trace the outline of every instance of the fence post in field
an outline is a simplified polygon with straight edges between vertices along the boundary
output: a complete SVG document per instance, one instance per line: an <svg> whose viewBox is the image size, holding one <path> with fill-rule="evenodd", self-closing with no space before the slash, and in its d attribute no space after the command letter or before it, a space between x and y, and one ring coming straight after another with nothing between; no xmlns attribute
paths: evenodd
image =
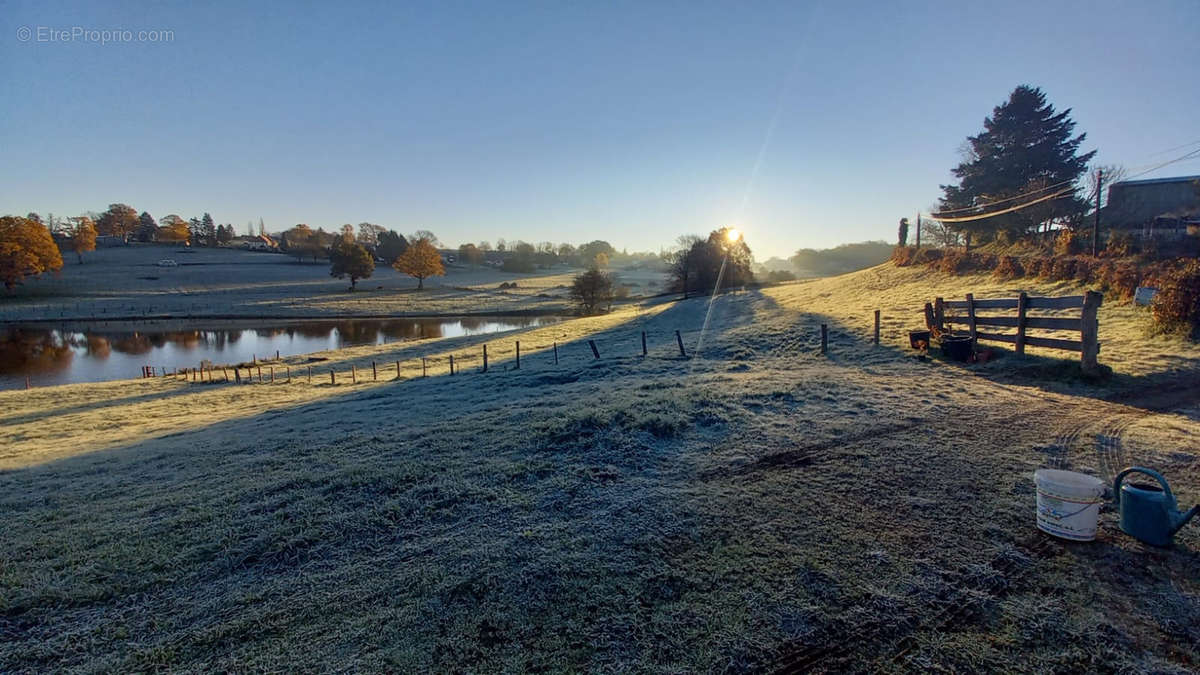
<svg viewBox="0 0 1200 675"><path fill-rule="evenodd" d="M880 310L877 308L874 312L874 334L873 341L875 345L880 345Z"/></svg>
<svg viewBox="0 0 1200 675"><path fill-rule="evenodd" d="M357 382L356 371L356 366L352 364L352 370L351 368L352 376L352 384L356 384Z"/></svg>
<svg viewBox="0 0 1200 675"><path fill-rule="evenodd" d="M276 350L275 359L276 360L278 361L280 358L280 354L279 350Z"/></svg>
<svg viewBox="0 0 1200 675"><path fill-rule="evenodd" d="M272 365L270 368L269 366L269 375L270 383L272 383L273 384L275 380L274 375L274 369Z"/></svg>
<svg viewBox="0 0 1200 675"><path fill-rule="evenodd" d="M449 374L452 375L454 374L454 357L451 353L449 356Z"/></svg>
<svg viewBox="0 0 1200 675"><path fill-rule="evenodd" d="M1102 303L1102 294L1094 291L1088 291L1084 298L1082 313L1081 340L1082 344L1081 368L1084 373L1090 375L1099 375L1098 355L1099 351L1098 332L1098 310Z"/></svg>
<svg viewBox="0 0 1200 675"><path fill-rule="evenodd" d="M646 335L645 331L641 331L641 341L642 355L643 357L647 356L647 350Z"/></svg>
<svg viewBox="0 0 1200 675"><path fill-rule="evenodd" d="M553 345L554 362L556 366L559 362L557 346L557 342L554 340Z"/></svg>
<svg viewBox="0 0 1200 675"><path fill-rule="evenodd" d="M421 360L422 364L422 377L426 377L427 373L426 368L426 358L424 357L423 356Z"/></svg>
<svg viewBox="0 0 1200 675"><path fill-rule="evenodd" d="M827 324L822 323L821 326L821 333L820 331L821 340L820 353L823 355L827 353L828 337L828 329Z"/></svg>
<svg viewBox="0 0 1200 675"><path fill-rule="evenodd" d="M516 341L515 344L516 353L515 362L515 369L520 369L520 341Z"/></svg>
<svg viewBox="0 0 1200 675"><path fill-rule="evenodd" d="M600 355L597 347L594 340L588 340L588 343L594 355L595 359L600 359Z"/></svg>
<svg viewBox="0 0 1200 675"><path fill-rule="evenodd" d="M397 380L401 378L401 374L400 361L398 360L395 362L397 374L396 377Z"/></svg>
<svg viewBox="0 0 1200 675"><path fill-rule="evenodd" d="M934 328L934 318L932 303L926 302L924 306L924 311L926 326L931 332Z"/></svg>
<svg viewBox="0 0 1200 675"><path fill-rule="evenodd" d="M258 380L261 384L263 380L262 374L261 365L257 365L259 366L256 366L258 378Z"/></svg>
<svg viewBox="0 0 1200 675"><path fill-rule="evenodd" d="M334 369L330 368L331 385L336 385L336 378Z"/></svg>
<svg viewBox="0 0 1200 675"><path fill-rule="evenodd" d="M308 381L311 385L312 379L312 367L310 364L307 368Z"/></svg>
<svg viewBox="0 0 1200 675"><path fill-rule="evenodd" d="M235 384L241 384L240 368L235 367L234 370L235 380Z"/></svg>
<svg viewBox="0 0 1200 675"><path fill-rule="evenodd" d="M224 382L228 383L229 382L229 378L227 368L223 366L222 369L223 376Z"/></svg>
<svg viewBox="0 0 1200 675"><path fill-rule="evenodd" d="M25 381L25 385L26 390L32 389L31 388L31 381L30 376L26 376Z"/></svg>
<svg viewBox="0 0 1200 675"><path fill-rule="evenodd" d="M287 382L289 383L291 382L290 369L290 365L286 366L285 365L286 370Z"/></svg>
<svg viewBox="0 0 1200 675"><path fill-rule="evenodd" d="M940 297L935 298L934 311L934 316L935 326L938 332L944 331L944 299Z"/></svg>
<svg viewBox="0 0 1200 675"><path fill-rule="evenodd" d="M377 371L376 362L372 360L372 369L373 381L377 381Z"/></svg>
<svg viewBox="0 0 1200 675"><path fill-rule="evenodd" d="M682 339L681 334L679 330L675 330L675 334L677 341L678 348L682 357L687 359L687 356Z"/></svg>
<svg viewBox="0 0 1200 675"><path fill-rule="evenodd" d="M487 344L483 344L482 346L483 364L481 372L486 373L488 369L488 365Z"/></svg>
<svg viewBox="0 0 1200 675"><path fill-rule="evenodd" d="M972 293L966 293L966 301L968 316L968 326L971 339L971 345L973 351L976 347L977 335L977 326L974 297Z"/></svg>
<svg viewBox="0 0 1200 675"><path fill-rule="evenodd" d="M1017 331L1015 339L1015 353L1022 356L1025 352L1026 332L1028 303L1028 296L1023 290L1018 297L1018 304Z"/></svg>

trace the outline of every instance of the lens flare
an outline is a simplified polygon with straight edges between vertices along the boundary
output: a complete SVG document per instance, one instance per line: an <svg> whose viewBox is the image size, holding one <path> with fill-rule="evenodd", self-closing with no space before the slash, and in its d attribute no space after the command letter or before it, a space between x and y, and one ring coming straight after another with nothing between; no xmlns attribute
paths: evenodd
<svg viewBox="0 0 1200 675"><path fill-rule="evenodd" d="M735 228L729 228L726 234L727 240L731 243L737 242L741 238L741 234L739 230Z"/></svg>

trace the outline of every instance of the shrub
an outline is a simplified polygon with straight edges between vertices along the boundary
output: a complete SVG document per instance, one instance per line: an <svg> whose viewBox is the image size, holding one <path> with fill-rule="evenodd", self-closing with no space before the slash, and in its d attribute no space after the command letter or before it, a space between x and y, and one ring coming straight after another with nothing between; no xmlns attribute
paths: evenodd
<svg viewBox="0 0 1200 675"><path fill-rule="evenodd" d="M1074 275L1075 279L1084 284L1089 284L1096 281L1095 274L1097 270L1097 266L1095 261L1089 258L1079 258L1075 260L1075 271Z"/></svg>
<svg viewBox="0 0 1200 675"><path fill-rule="evenodd" d="M1155 277L1158 291L1151 303L1151 312L1156 322L1166 330L1185 329L1194 337L1200 336L1200 261L1192 260L1173 270L1162 272Z"/></svg>
<svg viewBox="0 0 1200 675"><path fill-rule="evenodd" d="M916 251L915 247L903 246L896 246L893 250L890 258L898 266L907 266L913 263L914 255Z"/></svg>
<svg viewBox="0 0 1200 675"><path fill-rule="evenodd" d="M966 271L969 264L969 255L961 250L949 250L936 263L936 269L943 272L956 275Z"/></svg>
<svg viewBox="0 0 1200 675"><path fill-rule="evenodd" d="M1058 281L1073 279L1075 275L1076 262L1074 258L1066 257L1055 257L1051 265L1050 279Z"/></svg>
<svg viewBox="0 0 1200 675"><path fill-rule="evenodd" d="M1080 252L1082 244L1080 236L1071 230L1062 230L1055 239L1054 246L1054 254L1057 256L1069 256L1077 254Z"/></svg>
<svg viewBox="0 0 1200 675"><path fill-rule="evenodd" d="M1014 279L1023 276L1025 272L1020 260L1014 256L1005 255L1000 257L993 271L993 276L998 279L1005 280Z"/></svg>
<svg viewBox="0 0 1200 675"><path fill-rule="evenodd" d="M1117 296L1120 300L1127 300L1131 298L1140 282L1140 272L1135 265L1128 263L1117 263L1105 269L1105 274L1101 282L1106 290Z"/></svg>
<svg viewBox="0 0 1200 675"><path fill-rule="evenodd" d="M1126 257L1132 255L1136 252L1136 243L1134 239L1129 233L1119 232L1113 234L1108 240L1105 251L1106 255L1112 257Z"/></svg>
<svg viewBox="0 0 1200 675"><path fill-rule="evenodd" d="M916 252L912 259L913 264L931 264L940 260L943 256L945 252L941 249L929 248L922 248Z"/></svg>

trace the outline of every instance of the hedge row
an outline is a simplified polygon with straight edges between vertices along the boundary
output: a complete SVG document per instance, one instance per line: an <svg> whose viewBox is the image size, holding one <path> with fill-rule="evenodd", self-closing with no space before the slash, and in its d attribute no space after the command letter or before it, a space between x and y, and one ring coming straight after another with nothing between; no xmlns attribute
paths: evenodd
<svg viewBox="0 0 1200 675"><path fill-rule="evenodd" d="M924 264L943 272L954 275L990 271L996 279L1009 280L1025 277L1056 281L1073 281L1098 288L1109 298L1124 301L1131 300L1138 286L1152 286L1159 289L1151 305L1153 318L1165 330L1186 330L1196 337L1200 337L1200 261L1185 259L1140 263L1120 259L1062 255L1055 256L1023 257L972 252L968 253L959 249L915 249L911 247L896 247L891 258L898 266ZM1068 241L1062 248L1074 248Z"/></svg>

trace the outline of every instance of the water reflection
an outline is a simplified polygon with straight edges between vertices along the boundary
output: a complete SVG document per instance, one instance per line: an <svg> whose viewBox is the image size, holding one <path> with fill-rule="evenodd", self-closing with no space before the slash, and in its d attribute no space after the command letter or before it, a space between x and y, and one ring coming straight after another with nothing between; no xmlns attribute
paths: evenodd
<svg viewBox="0 0 1200 675"><path fill-rule="evenodd" d="M35 386L138 377L143 366L153 366L159 371L194 367L204 360L214 363L239 363L258 358L295 355L349 346L487 333L542 325L559 321L558 317L466 317L458 318L323 321L262 325L229 325L218 328L165 326L146 322L64 326L60 328L0 327L0 389L23 387L27 375Z"/></svg>

